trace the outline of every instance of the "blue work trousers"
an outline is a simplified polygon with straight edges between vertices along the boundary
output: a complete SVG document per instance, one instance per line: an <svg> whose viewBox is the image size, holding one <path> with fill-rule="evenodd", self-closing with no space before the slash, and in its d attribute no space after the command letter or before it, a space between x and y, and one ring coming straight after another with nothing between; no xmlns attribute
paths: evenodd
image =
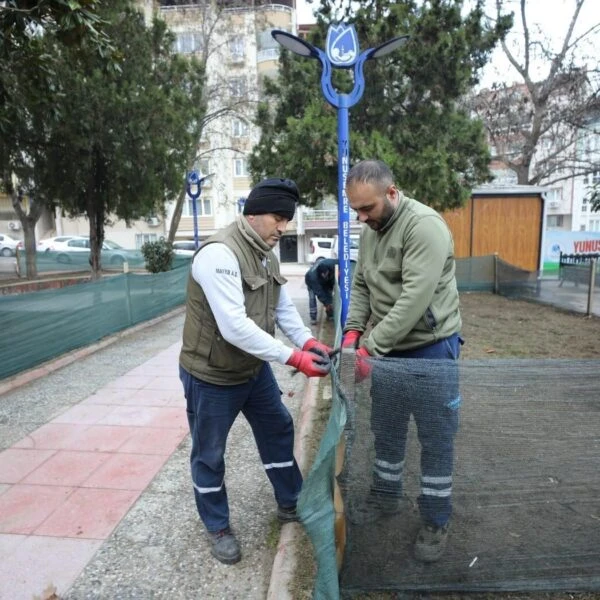
<svg viewBox="0 0 600 600"><path fill-rule="evenodd" d="M309 304L309 312L311 321L317 321L318 312L317 299L316 295L312 289L308 286Z"/></svg>
<svg viewBox="0 0 600 600"><path fill-rule="evenodd" d="M209 532L219 531L229 526L229 512L227 492L224 480L225 474L224 456L228 434L238 414L242 412L251 426L262 462L274 490L277 503L284 507L295 506L302 484L302 477L293 454L294 440L294 425L291 415L281 399L281 393L269 364L265 362L257 376L242 384L228 386L210 384L198 379L180 367L180 375L187 403L187 415L192 441L191 460L191 472L196 504L200 517Z"/></svg>
<svg viewBox="0 0 600 600"><path fill-rule="evenodd" d="M452 510L451 500L454 438L458 428L460 398L457 361L463 341L457 334L433 344L414 350L390 353L387 358L373 361L371 396L372 400L371 425L375 440L375 461L373 467L372 492L401 497L407 434L411 414L414 418L421 449L420 467L421 473L421 492L418 499L421 516L424 522L437 526L444 526L450 518Z"/></svg>

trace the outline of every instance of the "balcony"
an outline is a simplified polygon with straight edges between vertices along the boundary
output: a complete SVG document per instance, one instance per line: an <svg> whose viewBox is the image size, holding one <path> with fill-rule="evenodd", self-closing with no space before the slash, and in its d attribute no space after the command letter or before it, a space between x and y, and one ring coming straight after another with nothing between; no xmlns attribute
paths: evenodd
<svg viewBox="0 0 600 600"><path fill-rule="evenodd" d="M303 221L305 229L336 229L338 225L338 210L336 209L317 210L309 208L304 208L303 213ZM356 211L350 210L349 218L351 231L360 229L361 225L357 218Z"/></svg>

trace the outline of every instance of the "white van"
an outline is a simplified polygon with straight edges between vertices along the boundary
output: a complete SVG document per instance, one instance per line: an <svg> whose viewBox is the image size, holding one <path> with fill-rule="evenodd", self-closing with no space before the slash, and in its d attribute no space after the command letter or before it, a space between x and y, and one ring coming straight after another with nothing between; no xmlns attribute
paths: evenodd
<svg viewBox="0 0 600 600"><path fill-rule="evenodd" d="M308 258L308 262L312 264L326 258L333 258L332 252L334 243L334 238L330 237L310 237L310 242Z"/></svg>
<svg viewBox="0 0 600 600"><path fill-rule="evenodd" d="M360 234L350 234L350 260L357 261L360 241ZM332 251L332 258L338 258L338 235L334 236L334 241Z"/></svg>

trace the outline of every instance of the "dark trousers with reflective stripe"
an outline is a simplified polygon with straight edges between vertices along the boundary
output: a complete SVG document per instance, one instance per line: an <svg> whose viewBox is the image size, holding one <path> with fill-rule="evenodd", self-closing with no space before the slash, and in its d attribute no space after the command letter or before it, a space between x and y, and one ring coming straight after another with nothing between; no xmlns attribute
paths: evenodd
<svg viewBox="0 0 600 600"><path fill-rule="evenodd" d="M460 400L457 361L462 341L457 334L433 344L416 350L392 353L387 357L399 360L373 360L372 385L371 389L372 401L371 425L375 440L375 458L372 488L375 493L401 496L406 445L409 421L413 414L421 447L421 493L418 499L422 520L441 527L450 519L452 509L451 500L454 438L458 428L458 417Z"/></svg>
<svg viewBox="0 0 600 600"><path fill-rule="evenodd" d="M281 400L281 393L269 364L265 362L258 375L247 382L239 385L223 386L210 384L196 378L180 366L180 375L187 403L187 416L192 440L191 461L191 472L196 504L200 517L208 531L217 531L229 526L229 509L225 481L225 465L224 456L228 434L238 414L242 412L251 426L261 459L274 490L277 503L285 507L295 506L302 483L302 476L293 455L294 437L294 427L291 415Z"/></svg>

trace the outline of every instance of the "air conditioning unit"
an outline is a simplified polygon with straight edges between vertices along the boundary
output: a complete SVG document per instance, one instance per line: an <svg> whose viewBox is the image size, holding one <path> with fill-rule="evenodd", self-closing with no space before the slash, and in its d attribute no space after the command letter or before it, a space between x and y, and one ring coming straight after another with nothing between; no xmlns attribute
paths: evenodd
<svg viewBox="0 0 600 600"><path fill-rule="evenodd" d="M8 224L8 228L13 231L20 230L21 228L21 223L18 221L10 221Z"/></svg>
<svg viewBox="0 0 600 600"><path fill-rule="evenodd" d="M548 202L548 207L551 209L559 209L561 204L560 201L555 200Z"/></svg>
<svg viewBox="0 0 600 600"><path fill-rule="evenodd" d="M147 224L151 227L155 227L159 225L160 224L160 220L158 217L154 216L150 217L149 216L146 220Z"/></svg>

